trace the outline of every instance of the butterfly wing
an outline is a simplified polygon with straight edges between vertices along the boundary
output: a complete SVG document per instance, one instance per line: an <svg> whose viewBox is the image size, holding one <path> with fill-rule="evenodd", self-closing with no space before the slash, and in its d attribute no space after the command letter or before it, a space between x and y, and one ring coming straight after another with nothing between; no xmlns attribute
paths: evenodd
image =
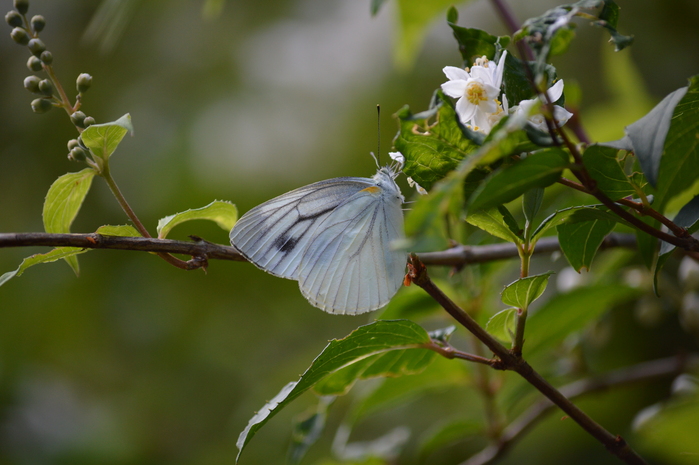
<svg viewBox="0 0 699 465"><path fill-rule="evenodd" d="M320 223L301 263L298 279L302 294L315 306L331 313L344 314L358 314L378 309L387 304L402 284L405 271L406 255L405 251L393 249L392 243L403 237L402 195L391 179L394 189L383 189L376 186L361 190L339 206Z"/></svg>
<svg viewBox="0 0 699 465"><path fill-rule="evenodd" d="M240 218L230 233L230 241L247 259L258 267L274 275L289 279L298 279L299 266L309 243L315 236L317 227L341 204L358 192L373 185L373 180L366 178L358 178L346 177L327 180L308 185L279 196L252 209Z"/></svg>

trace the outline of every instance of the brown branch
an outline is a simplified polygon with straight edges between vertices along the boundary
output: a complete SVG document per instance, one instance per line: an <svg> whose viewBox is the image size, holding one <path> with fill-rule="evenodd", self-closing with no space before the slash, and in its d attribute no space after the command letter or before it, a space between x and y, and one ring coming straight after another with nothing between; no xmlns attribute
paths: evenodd
<svg viewBox="0 0 699 465"><path fill-rule="evenodd" d="M96 233L81 234L73 233L66 234L44 233L0 233L0 248L11 247L45 246L62 247L77 247L91 249L110 249L182 254L200 258L240 261L247 261L234 247L216 244L201 240L191 242L166 239L101 235ZM517 247L511 242L479 246L468 246L462 245L443 251L423 253L418 255L423 263L433 265L460 266L518 257ZM635 247L635 236L627 234L610 234L602 243L601 248ZM557 238L553 237L546 237L539 240L534 253L538 254L549 253L560 249Z"/></svg>
<svg viewBox="0 0 699 465"><path fill-rule="evenodd" d="M580 409L549 383L520 356L509 351L484 329L469 315L444 294L431 280L424 265L420 262L417 256L413 254L409 265L411 281L423 289L455 319L473 334L484 344L500 359L501 363L492 365L495 369L511 370L516 372L538 390L554 404L562 410L582 428L606 447L608 451L626 463L633 465L645 465L646 463L622 438L609 432Z"/></svg>
<svg viewBox="0 0 699 465"><path fill-rule="evenodd" d="M699 354L691 357L673 357L651 361L613 371L602 375L576 381L560 388L561 393L570 399L612 388L679 375L691 366L695 366L699 361ZM497 442L487 447L461 464L464 465L486 465L491 464L506 454L512 446L540 420L555 407L548 399L544 399L529 408L507 427Z"/></svg>

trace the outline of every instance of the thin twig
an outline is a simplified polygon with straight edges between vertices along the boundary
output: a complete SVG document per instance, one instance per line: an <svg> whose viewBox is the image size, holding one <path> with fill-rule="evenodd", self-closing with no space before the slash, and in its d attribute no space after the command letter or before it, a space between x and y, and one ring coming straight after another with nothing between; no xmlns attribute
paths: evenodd
<svg viewBox="0 0 699 465"><path fill-rule="evenodd" d="M559 389L561 393L570 399L612 388L679 375L691 366L699 364L699 354L691 357L671 357L642 363L597 376L573 382ZM497 442L487 447L460 465L487 465L493 463L507 453L516 442L525 434L540 420L556 407L547 399L543 399L532 406L523 413L506 428Z"/></svg>
<svg viewBox="0 0 699 465"><path fill-rule="evenodd" d="M511 370L516 372L543 394L593 437L601 443L614 455L627 464L636 465L645 465L646 463L622 438L609 432L580 409L549 383L520 356L509 351L484 329L469 315L444 294L431 280L424 265L420 262L416 255L412 255L409 274L412 281L424 290L448 312L455 319L473 334L499 358L501 363L492 365L495 369Z"/></svg>
<svg viewBox="0 0 699 465"><path fill-rule="evenodd" d="M13 247L47 246L60 247L77 247L89 249L109 249L128 250L161 253L173 253L213 259L240 261L247 261L234 247L216 244L201 240L193 242L141 237L110 236L93 233L84 234L72 233L61 234L51 233L0 233L0 248ZM474 246L459 245L444 251L423 253L418 255L424 264L448 266L462 266L518 257L516 245L509 243L501 243L492 245ZM635 239L634 235L613 233L606 237L600 248L635 247ZM534 254L550 253L560 249L557 237L545 237L538 241Z"/></svg>

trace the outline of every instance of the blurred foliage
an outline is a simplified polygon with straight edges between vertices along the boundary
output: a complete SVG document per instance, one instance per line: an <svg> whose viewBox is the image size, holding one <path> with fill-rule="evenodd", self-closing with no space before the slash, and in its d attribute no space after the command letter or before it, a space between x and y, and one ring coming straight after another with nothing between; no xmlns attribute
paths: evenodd
<svg viewBox="0 0 699 465"><path fill-rule="evenodd" d="M388 2L372 20L369 2L295 0L225 2L32 0L30 10L46 17L45 40L53 54L56 71L65 84L84 71L95 78L82 107L100 123L130 112L136 135L125 139L113 159L111 172L151 232L160 218L223 199L236 203L241 211L298 185L332 176L372 174L374 167L368 152L376 148L375 103L392 113L404 106L426 109L432 92L443 81L442 66L461 64L448 24L433 19L449 6L437 1L426 14L407 16L409 1ZM207 273L176 270L154 256L132 252L98 251L82 255L79 279L63 262L38 266L0 288L0 463L24 464L39 463L234 463L237 437L251 416L288 381L297 379L331 338L341 338L377 317L338 318L309 307L292 281L279 280L243 263L212 262ZM699 272L686 262L671 257L657 279L663 298L652 297L650 272L622 250L598 255L594 274L570 274L564 260L546 256L532 262L532 274L554 269L559 296L545 295L531 309L558 315L540 324L557 324L555 339L530 341L538 351L531 363L558 383L649 359L697 350ZM385 463L375 458L338 461L329 458L333 432L343 420L354 424L351 444L383 437L400 424L413 430L400 461L411 464L422 453L427 463L457 463L486 445L486 432L477 429L486 414L483 399L470 380L485 379L502 386L503 420L515 418L535 395L511 373L484 374L476 367L440 359L408 384L408 378L360 381L351 395L337 400L328 414L328 427L304 463ZM698 72L699 9L692 0L623 2L619 30L635 32L636 42L630 49L614 55L599 30L580 26L567 54L553 57L559 76L576 78L581 89L580 114L594 141L613 140L664 96ZM31 95L22 89L27 53L7 36L0 43L2 104L0 110L0 232L42 231L41 209L50 184L79 165L67 160L66 142L77 135L60 110L37 116L30 109ZM649 458L669 463L688 463L681 445L690 444L696 398L669 399L669 379L595 396L579 405L604 426L642 448ZM618 463L574 423L554 414L535 428L501 463ZM516 262L478 265L455 275L436 269L435 275L454 287L453 297L484 323L502 308L498 291L518 276ZM246 451L242 463L283 463L294 415L317 402L306 394L262 429ZM96 179L71 230L85 233L105 224L122 224L127 220L101 179ZM502 34L507 33L484 0L461 8L461 24ZM442 314L409 307L398 308L406 287L387 310L416 319L429 330L451 324ZM228 234L210 222L187 222L169 236L182 239L191 234L226 244ZM582 196L563 196L561 186L551 186L542 200L543 216L584 201ZM46 249L2 249L0 272L16 269L23 257ZM519 19L540 14L556 2L511 2ZM660 402L657 414L634 433L631 422L640 410ZM586 281L599 281L602 305L581 289L564 292ZM395 134L399 123L383 121L380 136L385 145ZM465 231L470 244L488 242L487 235L469 225ZM469 347L471 339L458 330L452 343ZM567 332L565 318L579 320L579 331ZM444 442L437 447L431 428L442 428ZM391 30L401 37L391 49ZM519 209L510 209L521 223Z"/></svg>

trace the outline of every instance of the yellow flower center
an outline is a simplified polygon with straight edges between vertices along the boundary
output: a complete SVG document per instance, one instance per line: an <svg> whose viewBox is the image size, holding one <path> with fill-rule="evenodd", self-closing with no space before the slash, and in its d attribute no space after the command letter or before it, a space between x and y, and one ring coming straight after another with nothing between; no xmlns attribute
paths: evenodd
<svg viewBox="0 0 699 465"><path fill-rule="evenodd" d="M475 105L479 105L483 101L488 100L487 94L485 88L479 82L475 81L471 81L466 87L465 92L465 97L471 104Z"/></svg>

